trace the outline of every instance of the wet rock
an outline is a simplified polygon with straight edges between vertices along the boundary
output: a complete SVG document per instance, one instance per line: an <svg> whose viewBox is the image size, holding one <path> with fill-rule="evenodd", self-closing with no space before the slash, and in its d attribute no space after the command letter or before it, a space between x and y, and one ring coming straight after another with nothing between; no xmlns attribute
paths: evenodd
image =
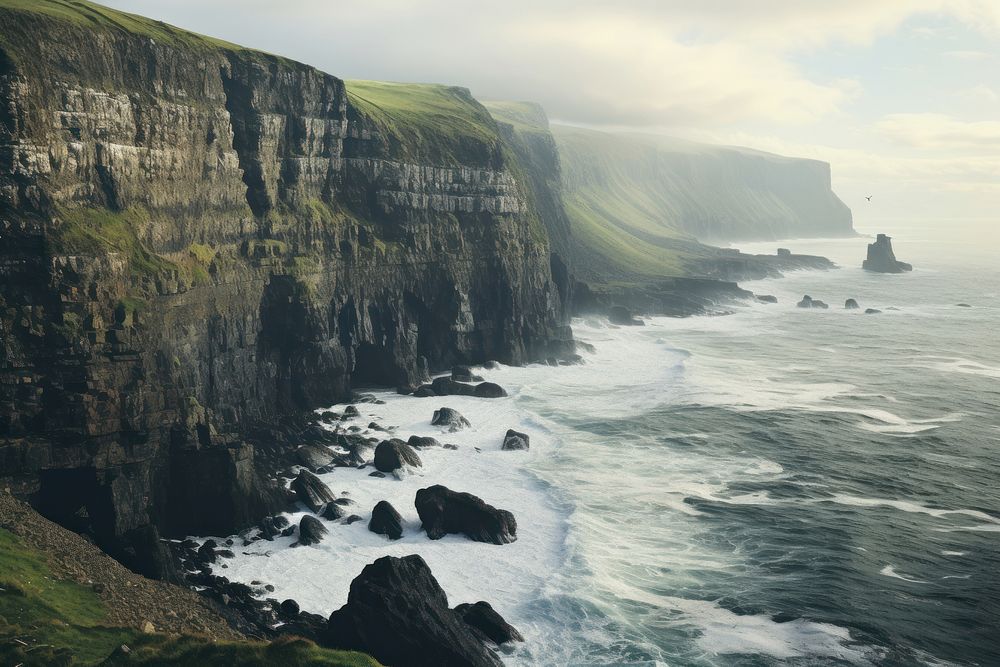
<svg viewBox="0 0 1000 667"><path fill-rule="evenodd" d="M829 305L819 299L814 299L808 295L805 295L801 301L797 303L797 307L802 308L816 308L827 309Z"/></svg>
<svg viewBox="0 0 1000 667"><path fill-rule="evenodd" d="M498 398L505 397L509 394L499 385L492 382L483 382L475 386L473 395L480 398Z"/></svg>
<svg viewBox="0 0 1000 667"><path fill-rule="evenodd" d="M776 297L772 295L756 295L756 300L761 303L774 304L779 302Z"/></svg>
<svg viewBox="0 0 1000 667"><path fill-rule="evenodd" d="M848 298L845 302L845 309L859 309L859 305L857 301L852 298Z"/></svg>
<svg viewBox="0 0 1000 667"><path fill-rule="evenodd" d="M385 478L386 477L385 473L376 470L370 473L369 472L369 477L381 478Z"/></svg>
<svg viewBox="0 0 1000 667"><path fill-rule="evenodd" d="M441 485L435 485L430 487L418 490L415 500L415 506L422 523L422 527L431 539L439 539L449 533L462 534L475 541L497 544L506 544L516 541L516 520L510 511L495 508L472 494L453 491Z"/></svg>
<svg viewBox="0 0 1000 667"><path fill-rule="evenodd" d="M340 417L337 413L330 411L325 411L320 414L320 420L325 423L331 423L339 421Z"/></svg>
<svg viewBox="0 0 1000 667"><path fill-rule="evenodd" d="M341 420L345 420L353 418L360 416L358 409L353 405L348 405L344 410L342 415Z"/></svg>
<svg viewBox="0 0 1000 667"><path fill-rule="evenodd" d="M279 604L278 611L279 615L284 619L290 619L298 616L300 612L300 608L297 602L293 599L286 599Z"/></svg>
<svg viewBox="0 0 1000 667"><path fill-rule="evenodd" d="M295 456L299 464L313 471L330 464L334 457L332 452L327 448L321 445L309 444L297 448L295 452Z"/></svg>
<svg viewBox="0 0 1000 667"><path fill-rule="evenodd" d="M334 502L331 502L326 505L321 515L323 518L331 521L335 521L344 517L345 513L341 506Z"/></svg>
<svg viewBox="0 0 1000 667"><path fill-rule="evenodd" d="M346 525L350 525L356 522L364 520L361 516L354 514L345 518L342 522Z"/></svg>
<svg viewBox="0 0 1000 667"><path fill-rule="evenodd" d="M299 526L299 545L307 546L321 542L328 533L327 529L320 520L310 515L304 515L301 520Z"/></svg>
<svg viewBox="0 0 1000 667"><path fill-rule="evenodd" d="M460 616L465 623L472 627L478 636L485 641L489 641L495 644L500 645L511 642L524 642L523 636L498 613L492 607L488 602L480 601L472 604L467 603L458 605L454 609L455 613Z"/></svg>
<svg viewBox="0 0 1000 667"><path fill-rule="evenodd" d="M630 310L624 306L616 305L610 308L608 312L608 319L613 324L628 326L639 326L644 325L644 321L634 318Z"/></svg>
<svg viewBox="0 0 1000 667"><path fill-rule="evenodd" d="M399 539L402 535L402 517L391 504L384 500L376 504L372 511L372 515L368 526L370 531L387 536L393 540Z"/></svg>
<svg viewBox="0 0 1000 667"><path fill-rule="evenodd" d="M872 308L868 308L864 311L866 315L876 314L880 314L882 311L878 309Z"/></svg>
<svg viewBox="0 0 1000 667"><path fill-rule="evenodd" d="M433 437L425 436L412 435L408 438L407 443L409 446L417 449L431 447L440 447L441 443Z"/></svg>
<svg viewBox="0 0 1000 667"><path fill-rule="evenodd" d="M913 270L911 265L896 259L891 243L891 238L885 234L877 234L876 241L868 246L867 258L863 261L862 268L868 271L884 273L900 273Z"/></svg>
<svg viewBox="0 0 1000 667"><path fill-rule="evenodd" d="M320 512L326 504L334 500L334 496L325 483L312 473L306 470L301 470L291 485L291 489L295 492L297 499L308 507L315 513Z"/></svg>
<svg viewBox="0 0 1000 667"><path fill-rule="evenodd" d="M446 407L442 407L434 412L432 416L431 425L447 427L450 432L454 432L462 429L471 426L470 422L456 410Z"/></svg>
<svg viewBox="0 0 1000 667"><path fill-rule="evenodd" d="M529 436L524 433L509 429L505 435L501 449L506 451L515 450L525 450L529 449Z"/></svg>
<svg viewBox="0 0 1000 667"><path fill-rule="evenodd" d="M488 667L500 667L500 660L481 641L470 626L448 607L447 597L421 556L413 555L402 558L383 557L368 565L351 584L347 603L328 618L326 641L331 645L365 652L387 665L426 665Z"/></svg>
<svg viewBox="0 0 1000 667"><path fill-rule="evenodd" d="M260 534L263 538L270 541L275 537L281 534L281 531L289 525L288 519L284 516L278 515L279 516L265 517L259 525Z"/></svg>
<svg viewBox="0 0 1000 667"><path fill-rule="evenodd" d="M468 366L457 365L452 367L451 379L458 382L474 383L475 382L482 382L483 378L473 373Z"/></svg>
<svg viewBox="0 0 1000 667"><path fill-rule="evenodd" d="M382 441L375 450L374 464L377 470L384 473L391 473L406 466L417 467L422 466L422 462L412 447L397 439Z"/></svg>
<svg viewBox="0 0 1000 667"><path fill-rule="evenodd" d="M969 304L965 303L959 303L955 305L958 307L969 308L973 307Z"/></svg>

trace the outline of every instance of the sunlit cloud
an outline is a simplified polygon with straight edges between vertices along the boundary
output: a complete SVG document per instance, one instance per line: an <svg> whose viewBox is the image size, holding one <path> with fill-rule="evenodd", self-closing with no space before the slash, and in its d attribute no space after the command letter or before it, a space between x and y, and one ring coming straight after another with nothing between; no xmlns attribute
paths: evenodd
<svg viewBox="0 0 1000 667"><path fill-rule="evenodd" d="M901 113L888 115L878 123L878 129L894 141L905 146L923 149L968 149L993 152L1000 150L1000 121L989 121L967 122L956 119L944 114L926 113Z"/></svg>

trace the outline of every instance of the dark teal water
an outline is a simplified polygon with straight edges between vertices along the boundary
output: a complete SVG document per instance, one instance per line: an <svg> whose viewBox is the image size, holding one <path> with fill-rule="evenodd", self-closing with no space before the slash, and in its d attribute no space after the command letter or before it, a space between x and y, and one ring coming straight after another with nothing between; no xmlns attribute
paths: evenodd
<svg viewBox="0 0 1000 667"><path fill-rule="evenodd" d="M881 665L1000 664L1000 274L1000 253L979 228L954 225L892 230L898 255L917 266L912 274L882 277L859 270L867 239L789 243L794 250L828 255L846 268L826 273L808 272L745 286L780 298L777 306L753 305L727 317L652 320L644 328L612 329L595 322L577 322L576 335L598 346L589 364L522 386L518 406L544 424L560 444L550 456L532 461L533 470L569 515L563 566L520 614L533 637L546 637L511 657L516 662L545 664L800 665L877 664ZM831 303L830 311L803 311L793 305L804 293ZM848 296L884 313L868 316L841 308Z"/></svg>

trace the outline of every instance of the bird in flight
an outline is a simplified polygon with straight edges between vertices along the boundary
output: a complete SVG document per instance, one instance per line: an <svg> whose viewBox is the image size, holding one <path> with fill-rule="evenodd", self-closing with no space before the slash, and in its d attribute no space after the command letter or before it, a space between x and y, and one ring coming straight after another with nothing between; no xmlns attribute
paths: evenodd
<svg viewBox="0 0 1000 667"><path fill-rule="evenodd" d="M869 202L871 202L872 198L872 195L867 195L869 196L865 196L866 200Z"/></svg>

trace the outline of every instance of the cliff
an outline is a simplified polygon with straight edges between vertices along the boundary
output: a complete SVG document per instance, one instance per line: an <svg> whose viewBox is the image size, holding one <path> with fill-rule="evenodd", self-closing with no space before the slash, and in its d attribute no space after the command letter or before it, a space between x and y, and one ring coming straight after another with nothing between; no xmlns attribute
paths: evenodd
<svg viewBox="0 0 1000 667"><path fill-rule="evenodd" d="M553 275L567 275L559 284L569 285L562 301L572 301L575 312L605 311L613 304L625 304L638 310L676 315L696 314L718 303L749 296L732 281L779 275L782 270L833 268L826 258L781 253L769 256L744 254L736 250L707 245L677 226L677 211L698 210L704 214L724 205L740 210L739 198L751 187L747 182L719 183L719 193L701 192L702 200L685 191L675 173L667 183L667 172L656 163L670 161L653 148L639 146L633 138L550 125L543 108L528 102L488 101L484 104L498 121L508 144L527 174L529 194L545 225L553 251ZM815 163L769 156L773 161L786 161L799 182L813 180ZM784 198L773 192L774 210L789 210L798 196ZM719 170L738 172L726 149L720 149ZM762 213L763 204L748 211L750 216ZM827 172L825 198L831 197ZM845 207L848 230L851 213Z"/></svg>
<svg viewBox="0 0 1000 667"><path fill-rule="evenodd" d="M260 475L253 461L261 454L245 437L252 425L343 399L359 384L413 384L433 369L494 358L514 364L571 350L563 293L551 276L549 247L522 172L492 117L462 88L345 82L307 66L76 0L0 0L0 333L0 473L5 484L31 497L48 516L91 533L107 550L133 565L158 544L145 525L171 534L232 532L284 502L284 494Z"/></svg>
<svg viewBox="0 0 1000 667"><path fill-rule="evenodd" d="M851 210L832 192L829 163L785 157L744 148L707 145L656 136L603 133L585 129L554 125L552 129L563 162L563 185L568 204L577 214L642 240L689 239L710 242L853 235Z"/></svg>

